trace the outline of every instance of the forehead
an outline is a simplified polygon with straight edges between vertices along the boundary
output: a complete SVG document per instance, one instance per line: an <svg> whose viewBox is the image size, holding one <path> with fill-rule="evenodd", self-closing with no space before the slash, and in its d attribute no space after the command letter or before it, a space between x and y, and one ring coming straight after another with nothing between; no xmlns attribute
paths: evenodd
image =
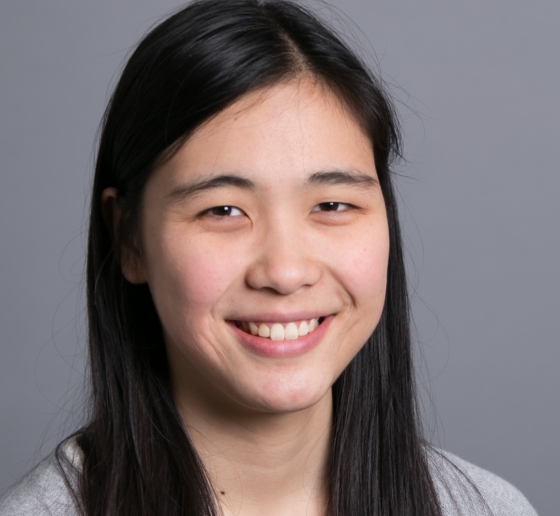
<svg viewBox="0 0 560 516"><path fill-rule="evenodd" d="M346 169L375 174L372 144L357 123L331 91L311 80L296 80L291 82L277 85L248 94L212 118L195 131L156 175L170 183L216 174L237 173L251 178L256 184L270 182L303 181L304 177L322 170Z"/></svg>

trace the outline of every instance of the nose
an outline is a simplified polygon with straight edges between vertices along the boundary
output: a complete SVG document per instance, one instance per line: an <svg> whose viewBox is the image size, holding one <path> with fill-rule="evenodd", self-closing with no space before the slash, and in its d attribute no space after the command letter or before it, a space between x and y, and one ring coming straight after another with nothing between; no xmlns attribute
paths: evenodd
<svg viewBox="0 0 560 516"><path fill-rule="evenodd" d="M263 235L258 241L254 259L248 269L246 275L246 282L252 289L270 289L281 295L289 295L306 286L311 286L318 282L321 275L321 268L308 241L304 237L303 232L297 223L291 224L285 220L268 226Z"/></svg>

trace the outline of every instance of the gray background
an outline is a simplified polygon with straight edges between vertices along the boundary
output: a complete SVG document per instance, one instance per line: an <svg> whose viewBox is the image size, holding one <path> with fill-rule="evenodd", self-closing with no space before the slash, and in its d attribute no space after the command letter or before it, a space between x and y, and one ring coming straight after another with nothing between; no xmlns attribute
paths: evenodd
<svg viewBox="0 0 560 516"><path fill-rule="evenodd" d="M478 0L448 1L341 0L333 3L358 25L347 29L367 53L374 49L386 80L397 86L393 89L403 121L407 162L401 166L399 183L419 348L419 366L428 435L439 445L506 478L522 490L542 516L556 516L560 502L560 376L557 371L560 361L560 241L558 227L560 215L560 92L560 3L556 0ZM161 16L181 3L170 0L2 0L0 7L0 462L0 492L43 456L80 421L85 341L83 272L87 196L90 185L95 132L121 63L134 42Z"/></svg>

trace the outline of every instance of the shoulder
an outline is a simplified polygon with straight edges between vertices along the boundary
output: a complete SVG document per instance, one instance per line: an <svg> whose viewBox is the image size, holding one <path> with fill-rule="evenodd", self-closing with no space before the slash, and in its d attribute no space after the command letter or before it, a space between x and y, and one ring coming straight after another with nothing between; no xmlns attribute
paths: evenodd
<svg viewBox="0 0 560 516"><path fill-rule="evenodd" d="M53 516L74 516L78 514L75 502L68 484L72 478L72 474L81 464L81 450L75 439L71 438L60 446L58 456L55 451L42 461L22 479L5 493L0 500L0 516L25 516L29 515L40 516L46 515Z"/></svg>
<svg viewBox="0 0 560 516"><path fill-rule="evenodd" d="M445 516L484 514L490 514L494 516L537 516L536 511L520 491L507 481L492 473L474 465L448 452L432 448L427 452L428 460L436 488Z"/></svg>

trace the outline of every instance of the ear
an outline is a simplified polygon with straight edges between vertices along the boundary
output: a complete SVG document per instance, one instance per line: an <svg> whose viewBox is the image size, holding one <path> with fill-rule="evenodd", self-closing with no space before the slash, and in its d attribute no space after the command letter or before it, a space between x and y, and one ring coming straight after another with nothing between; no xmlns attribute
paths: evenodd
<svg viewBox="0 0 560 516"><path fill-rule="evenodd" d="M121 271L123 275L130 283L137 284L147 283L143 258L139 250L128 245L123 245L120 251L120 261ZM121 213L117 203L118 191L115 187L109 187L104 189L101 195L101 210L104 221L113 239L115 239L116 230Z"/></svg>

